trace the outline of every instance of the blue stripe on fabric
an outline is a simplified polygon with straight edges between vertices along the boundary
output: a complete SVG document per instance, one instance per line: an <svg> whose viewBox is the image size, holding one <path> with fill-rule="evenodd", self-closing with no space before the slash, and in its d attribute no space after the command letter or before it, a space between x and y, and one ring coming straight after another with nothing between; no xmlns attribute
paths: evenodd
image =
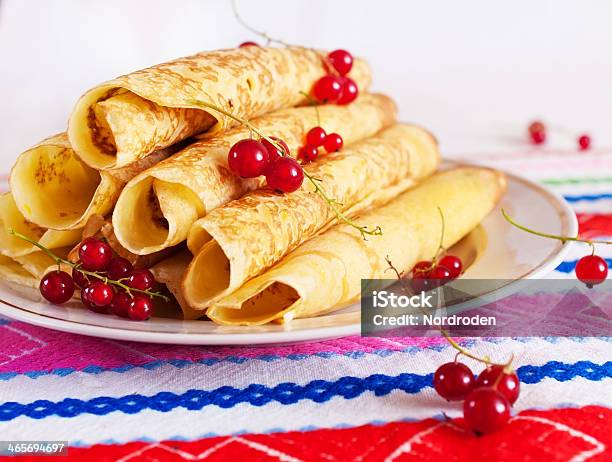
<svg viewBox="0 0 612 462"><path fill-rule="evenodd" d="M605 199L612 199L612 193L599 193L601 194L581 195L565 195L564 197L567 202L573 203L583 201L595 201Z"/></svg>
<svg viewBox="0 0 612 462"><path fill-rule="evenodd" d="M229 386L225 386L212 390L191 389L181 394L170 392L160 392L152 396L135 394L118 397L101 396L86 400L69 398L56 402L45 400L38 400L30 403L6 402L0 405L0 421L8 421L24 416L34 419L41 419L51 416L70 418L85 414L91 414L101 416L116 412L127 414L136 414L144 410L155 410L161 412L169 412L178 408L194 411L198 411L208 406L217 406L221 408L232 408L240 404L248 404L259 407L273 402L285 405L291 405L304 400L322 404L334 398L353 399L367 392L371 392L378 397L385 396L394 391L402 391L413 395L432 385L433 373L422 375L405 373L396 376L376 374L363 378L345 376L333 381L321 380L314 380L304 385L288 382L271 387L259 384L252 384L242 389ZM586 360L570 364L555 361L551 361L541 366L526 365L516 369L521 382L532 384L540 382L545 378L552 378L563 383L578 376L593 381L599 381L612 376L612 361L599 365Z"/></svg>
<svg viewBox="0 0 612 462"><path fill-rule="evenodd" d="M565 261L560 264L555 270L561 272L566 273L571 273L575 268L577 263L577 259L572 261ZM612 258L606 258L605 260L607 263L610 268L612 265Z"/></svg>

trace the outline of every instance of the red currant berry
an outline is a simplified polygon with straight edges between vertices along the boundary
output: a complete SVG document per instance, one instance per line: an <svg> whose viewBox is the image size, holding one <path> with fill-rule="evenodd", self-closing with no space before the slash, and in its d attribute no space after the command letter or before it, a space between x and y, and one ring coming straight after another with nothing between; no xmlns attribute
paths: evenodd
<svg viewBox="0 0 612 462"><path fill-rule="evenodd" d="M466 426L471 430L478 435L487 434L496 431L505 425L508 421L510 417L510 404L504 395L495 389L490 387L484 387L482 388L476 388L468 394L464 402L463 411Z"/></svg>
<svg viewBox="0 0 612 462"><path fill-rule="evenodd" d="M276 137L269 137L274 141L279 144L282 150L268 141L267 139L261 139L261 143L265 146L269 154L269 162L270 164L274 162L279 158L285 156L289 156L290 152L289 148L286 142Z"/></svg>
<svg viewBox="0 0 612 462"><path fill-rule="evenodd" d="M126 258L117 257L112 259L108 266L107 275L110 279L114 280L118 280L126 278L130 275L133 270L133 266Z"/></svg>
<svg viewBox="0 0 612 462"><path fill-rule="evenodd" d="M605 281L608 274L608 266L606 261L602 258L596 255L590 255L582 257L577 263L575 270L577 278L584 283L590 288Z"/></svg>
<svg viewBox="0 0 612 462"><path fill-rule="evenodd" d="M146 320L150 318L153 312L153 303L151 298L147 296L138 294L134 296L134 297L131 301L127 311L129 319L137 321L142 321Z"/></svg>
<svg viewBox="0 0 612 462"><path fill-rule="evenodd" d="M344 105L348 104L352 102L357 98L359 91L356 83L351 79L345 76L342 81L342 90L341 95L337 102L338 105Z"/></svg>
<svg viewBox="0 0 612 462"><path fill-rule="evenodd" d="M306 135L306 144L311 146L318 147L322 145L324 141L327 134L323 128L319 126L311 128Z"/></svg>
<svg viewBox="0 0 612 462"><path fill-rule="evenodd" d="M251 41L245 41L240 44L239 47L259 46L259 44L255 42Z"/></svg>
<svg viewBox="0 0 612 462"><path fill-rule="evenodd" d="M93 237L89 237L82 242L79 248L79 258L84 269L90 271L102 271L107 268L113 256L111 247L106 243Z"/></svg>
<svg viewBox="0 0 612 462"><path fill-rule="evenodd" d="M136 269L132 273L125 284L132 288L144 291L152 289L155 285L155 279L153 274L147 269Z"/></svg>
<svg viewBox="0 0 612 462"><path fill-rule="evenodd" d="M462 262L460 258L456 256L451 255L447 255L440 260L439 266L446 268L450 273L451 279L456 279L462 272L463 267L462 266Z"/></svg>
<svg viewBox="0 0 612 462"><path fill-rule="evenodd" d="M328 59L330 63L339 74L343 76L349 73L353 65L353 58L351 54L347 51L342 49L338 49L333 51L328 54Z"/></svg>
<svg viewBox="0 0 612 462"><path fill-rule="evenodd" d="M542 131L538 132L534 132L530 134L531 141L532 143L537 145L542 144L546 141L546 132Z"/></svg>
<svg viewBox="0 0 612 462"><path fill-rule="evenodd" d="M128 310L131 303L132 299L127 293L123 292L118 292L114 297L112 301L109 306L111 312L120 317L127 318L128 316Z"/></svg>
<svg viewBox="0 0 612 462"><path fill-rule="evenodd" d="M304 173L302 168L296 160L290 157L283 157L273 164L270 167L266 172L266 180L269 187L284 193L296 191L301 186L304 178Z"/></svg>
<svg viewBox="0 0 612 462"><path fill-rule="evenodd" d="M85 306L94 311L99 312L103 312L102 308L106 308L113 301L114 295L113 287L101 281L95 281L84 289L82 290L81 295L82 300Z"/></svg>
<svg viewBox="0 0 612 462"><path fill-rule="evenodd" d="M472 389L475 381L473 373L465 364L457 362L451 362L442 365L435 372L433 380L433 384L436 391L439 395L449 401L463 400Z"/></svg>
<svg viewBox="0 0 612 462"><path fill-rule="evenodd" d="M269 162L270 158L269 152L265 145L258 141L251 139L245 139L238 142L231 147L228 156L228 164L231 170L238 175L244 178L253 178L262 175Z"/></svg>
<svg viewBox="0 0 612 462"><path fill-rule="evenodd" d="M528 128L528 131L530 135L534 133L538 133L539 132L544 133L546 132L546 128L544 124L540 121L535 120L531 123Z"/></svg>
<svg viewBox="0 0 612 462"><path fill-rule="evenodd" d="M478 375L476 382L476 387L492 387L504 395L510 404L511 405L515 403L519 396L520 390L520 382L516 373L515 372L507 373L504 372L504 366L498 365L494 365L488 367Z"/></svg>
<svg viewBox="0 0 612 462"><path fill-rule="evenodd" d="M72 298L75 290L75 285L72 277L67 273L63 271L55 270L44 275L40 282L39 289L42 296L47 300L55 304L63 304Z"/></svg>
<svg viewBox="0 0 612 462"><path fill-rule="evenodd" d="M584 151L589 149L591 144L591 139L589 135L583 134L581 135L580 135L578 139L578 143L579 149Z"/></svg>
<svg viewBox="0 0 612 462"><path fill-rule="evenodd" d="M340 98L342 90L341 81L339 77L331 75L326 75L318 80L314 85L312 90L314 98L320 102L325 103L334 103Z"/></svg>
<svg viewBox="0 0 612 462"><path fill-rule="evenodd" d="M310 145L306 145L301 147L298 151L298 158L303 160L306 163L315 161L317 158L319 153L317 147Z"/></svg>
<svg viewBox="0 0 612 462"><path fill-rule="evenodd" d="M430 261L421 261L417 263L416 263L412 270L412 272L413 276L417 274L429 274L433 266L432 262Z"/></svg>
<svg viewBox="0 0 612 462"><path fill-rule="evenodd" d="M326 136L323 145L326 151L326 152L330 153L339 151L343 146L343 139L339 134L335 133L331 133Z"/></svg>
<svg viewBox="0 0 612 462"><path fill-rule="evenodd" d="M442 266L438 265L431 271L429 275L429 279L432 280L434 285L443 285L452 279L450 270Z"/></svg>
<svg viewBox="0 0 612 462"><path fill-rule="evenodd" d="M72 277L74 281L75 284L82 289L88 286L91 282L87 276L80 271L73 269L72 272Z"/></svg>
<svg viewBox="0 0 612 462"><path fill-rule="evenodd" d="M429 272L422 271L415 273L413 273L411 281L411 287L413 292L416 293L426 292L430 290L434 287L433 281L429 279Z"/></svg>

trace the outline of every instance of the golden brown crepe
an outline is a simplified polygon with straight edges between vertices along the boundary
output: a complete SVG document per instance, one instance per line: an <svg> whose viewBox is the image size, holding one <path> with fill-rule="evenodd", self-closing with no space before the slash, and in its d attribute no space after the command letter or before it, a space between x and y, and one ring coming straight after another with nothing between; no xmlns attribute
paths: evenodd
<svg viewBox="0 0 612 462"><path fill-rule="evenodd" d="M193 144L170 158L141 173L130 181L120 195L113 213L113 223L117 238L126 249L139 255L149 254L177 244L186 239L189 229L196 220L212 210L262 185L262 178L245 180L233 174L228 168L227 157L230 146L239 140L249 136L249 130L243 127L237 127L221 135L208 138ZM328 133L340 133L346 145L374 134L395 121L396 108L392 100L383 95L366 95L347 107L333 105L287 109L252 120L255 126L268 135L282 138L294 154L303 143L306 132L320 123Z"/></svg>
<svg viewBox="0 0 612 462"><path fill-rule="evenodd" d="M200 53L192 56L175 60L126 75L100 85L86 92L77 103L69 120L68 134L73 148L88 165L98 169L106 169L129 164L158 149L166 147L195 134L209 130L218 131L236 124L233 120L218 112L194 104L194 100L212 104L236 116L249 119L283 108L305 104L306 98L301 92L309 92L313 84L326 73L326 66L319 52L301 47L277 48L243 47L233 49ZM362 92L369 86L371 72L364 61L356 59L350 76L355 80Z"/></svg>
<svg viewBox="0 0 612 462"><path fill-rule="evenodd" d="M232 325L248 325L261 324L276 320L288 321L294 318L312 317L346 305L359 299L361 279L389 278L387 256L399 271L409 271L417 261L431 259L437 251L442 223L438 209L442 210L445 223L443 247L448 248L468 233L492 210L507 187L503 173L484 168L467 167L455 169L434 175L415 188L401 195L383 207L371 211L361 217L360 222L383 227L383 234L363 241L355 229L342 223L305 243L268 271L253 279L215 304L206 313L215 322Z"/></svg>
<svg viewBox="0 0 612 462"><path fill-rule="evenodd" d="M186 273L183 282L184 297L192 308L203 309L271 266L290 251L331 223L335 215L329 204L318 194L313 191L312 184L306 181L301 189L291 194L281 194L268 190L258 190L213 211L196 222L189 233L188 246L195 256ZM440 158L435 139L426 131L418 127L398 124L384 130L379 134L305 167L309 174L319 179L327 195L337 201L337 207L350 215L385 202L435 171ZM399 184L402 188L391 188ZM388 189L393 189L391 196Z"/></svg>
<svg viewBox="0 0 612 462"><path fill-rule="evenodd" d="M24 235L32 240L37 241L49 249L57 249L75 244L80 241L82 231L78 230L61 231L44 229L27 221L18 209L11 193L0 194L0 253L8 257L21 257L32 253L38 250L35 246L24 240L10 234L9 230L12 229Z"/></svg>
<svg viewBox="0 0 612 462"><path fill-rule="evenodd" d="M18 208L27 220L44 228L63 230L71 230L82 228L90 217L95 214L103 215L111 211L122 187L132 177L173 153L172 149L157 151L150 156L123 168L100 172L88 166L80 160L72 149L65 132L48 138L20 155L12 169L10 177L10 186Z"/></svg>

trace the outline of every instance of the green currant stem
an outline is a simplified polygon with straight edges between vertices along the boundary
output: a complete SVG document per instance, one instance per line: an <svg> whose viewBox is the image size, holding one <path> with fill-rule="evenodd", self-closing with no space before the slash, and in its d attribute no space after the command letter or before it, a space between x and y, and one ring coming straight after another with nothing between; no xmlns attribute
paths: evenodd
<svg viewBox="0 0 612 462"><path fill-rule="evenodd" d="M612 241L596 240L592 240L582 239L578 237L569 237L563 236L540 232L529 228L525 226L518 223L509 216L503 208L502 210L502 214L505 219L512 225L517 228L521 230L537 236L558 240L564 243L569 241L578 242L584 243L589 245L594 248L594 244L600 244L611 245Z"/></svg>
<svg viewBox="0 0 612 462"><path fill-rule="evenodd" d="M272 43L276 43L288 47L292 46L291 45L279 39L274 38L270 36L266 33L258 30L254 28L245 22L238 13L238 9L235 0L232 0L232 8L235 18L238 22L240 24L246 29L259 36L267 40L267 44Z"/></svg>
<svg viewBox="0 0 612 462"><path fill-rule="evenodd" d="M55 254L50 250L38 242L29 238L13 229L8 229L9 233L37 247L52 259L58 266L64 264L69 266L85 275L96 278L104 282L121 288L126 291L132 297L132 292L141 293L153 297L159 297L167 302L171 301L168 297L160 293L147 290L143 290L132 288L121 282L126 279L116 280L110 279L106 276L96 272L84 270L81 266L60 257Z"/></svg>
<svg viewBox="0 0 612 462"><path fill-rule="evenodd" d="M310 95L303 91L298 92L305 97L310 105L315 109L317 119L317 123L320 128L321 126L321 121L320 117L319 108L318 109L319 102Z"/></svg>
<svg viewBox="0 0 612 462"><path fill-rule="evenodd" d="M320 185L321 180L314 177L303 169L304 176L311 182L315 189L314 192L320 195L326 202L335 214L337 219L353 227L359 231L364 241L367 235L382 235L382 229L378 226L371 230L366 226L359 226L352 220L347 217L338 209L336 200L330 198ZM187 102L193 105L207 108L218 112L228 117L237 122L278 148L280 152L285 152L281 145L266 135L248 121L234 115L230 112L223 109L213 104L198 100L191 100Z"/></svg>

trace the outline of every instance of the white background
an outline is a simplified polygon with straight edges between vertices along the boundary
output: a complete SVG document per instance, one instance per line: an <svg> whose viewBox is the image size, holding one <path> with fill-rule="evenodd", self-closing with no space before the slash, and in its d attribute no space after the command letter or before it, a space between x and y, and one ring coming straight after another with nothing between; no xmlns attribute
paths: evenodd
<svg viewBox="0 0 612 462"><path fill-rule="evenodd" d="M402 119L425 125L437 134L446 155L465 155L526 150L524 127L536 116L559 128L550 139L549 148L572 149L575 135L583 131L589 132L598 148L612 147L612 1L464 0L460 1L338 0L238 0L239 11L249 23L289 42L330 49L343 47L369 60L374 72L374 90L388 93L398 102ZM6 172L17 155L24 149L50 134L64 130L71 107L84 90L102 81L136 69L201 50L232 47L245 40L260 40L236 23L228 0L0 0L0 172Z"/></svg>

